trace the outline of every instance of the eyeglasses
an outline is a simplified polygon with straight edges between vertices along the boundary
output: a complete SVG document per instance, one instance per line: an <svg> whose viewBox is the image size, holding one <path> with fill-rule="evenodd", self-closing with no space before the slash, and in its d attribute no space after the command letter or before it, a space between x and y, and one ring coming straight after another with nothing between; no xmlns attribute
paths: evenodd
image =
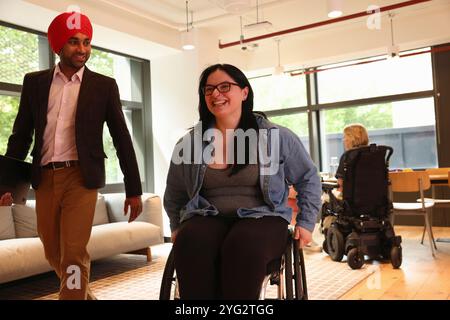
<svg viewBox="0 0 450 320"><path fill-rule="evenodd" d="M213 85L207 85L202 88L202 91L205 96L207 96L212 95L212 94L216 88L221 93L225 93L230 91L231 89L231 85L239 86L239 84L235 83L227 82L223 82L215 86Z"/></svg>

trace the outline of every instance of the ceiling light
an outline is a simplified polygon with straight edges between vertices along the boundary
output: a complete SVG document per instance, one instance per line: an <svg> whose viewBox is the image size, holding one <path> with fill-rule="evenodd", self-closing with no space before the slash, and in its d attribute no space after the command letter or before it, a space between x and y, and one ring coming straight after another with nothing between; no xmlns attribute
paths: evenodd
<svg viewBox="0 0 450 320"><path fill-rule="evenodd" d="M399 46L395 44L394 39L394 32L393 21L394 13L389 13L390 23L391 39L391 43L388 47L387 51L388 53L387 57L388 59L395 58L399 58Z"/></svg>
<svg viewBox="0 0 450 320"><path fill-rule="evenodd" d="M185 50L194 50L195 48L194 35L194 31L192 30L190 31L185 31L181 33L181 37L182 49Z"/></svg>
<svg viewBox="0 0 450 320"><path fill-rule="evenodd" d="M342 15L343 14L342 7L342 0L327 0L328 10L328 17L332 18L336 18Z"/></svg>
<svg viewBox="0 0 450 320"><path fill-rule="evenodd" d="M276 76L282 76L284 73L284 67L281 65L280 60L280 39L276 39L275 41L277 42L278 61L278 65L274 68L273 75Z"/></svg>
<svg viewBox="0 0 450 320"><path fill-rule="evenodd" d="M195 49L195 43L194 30L192 26L193 22L193 14L191 11L191 21L190 26L191 24L191 30L189 30L189 28L188 1L186 1L186 31L182 32L181 35L181 39L182 49L185 50L191 50Z"/></svg>
<svg viewBox="0 0 450 320"><path fill-rule="evenodd" d="M256 23L252 23L250 24L244 25L244 28L247 30L268 29L272 27L272 23L268 21L259 21L259 2L260 1L256 0Z"/></svg>

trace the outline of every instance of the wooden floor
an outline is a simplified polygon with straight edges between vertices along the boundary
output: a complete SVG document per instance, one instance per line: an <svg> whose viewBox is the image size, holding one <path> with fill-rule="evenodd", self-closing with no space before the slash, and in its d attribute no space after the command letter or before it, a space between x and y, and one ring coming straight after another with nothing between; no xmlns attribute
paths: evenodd
<svg viewBox="0 0 450 320"><path fill-rule="evenodd" d="M381 263L377 261L367 262L373 272L368 278L360 283L340 298L342 300L414 300L418 299L445 300L450 300L450 243L436 242L438 248L435 259L432 256L427 236L424 241L424 245L419 244L422 233L422 228L416 227L399 226L395 228L396 234L402 236L403 241L402 245L403 249L403 262L400 269L395 270L390 263ZM434 227L433 229L435 238L443 237L450 238L450 228L446 227Z"/></svg>

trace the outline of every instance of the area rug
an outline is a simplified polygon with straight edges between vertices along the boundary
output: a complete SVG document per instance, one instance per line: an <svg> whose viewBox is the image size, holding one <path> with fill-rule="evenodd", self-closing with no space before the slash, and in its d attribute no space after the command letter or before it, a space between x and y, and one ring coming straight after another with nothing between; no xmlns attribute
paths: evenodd
<svg viewBox="0 0 450 320"><path fill-rule="evenodd" d="M162 274L167 256L170 250L170 243L158 246L152 247L152 262L148 263L144 256L123 254L93 262L91 270L91 289L99 300L158 300ZM305 252L305 260L309 300L326 300L337 299L371 274L371 269L366 266L359 270L353 270L344 262L333 262L325 253L311 252ZM0 299L26 299L49 300L57 299L58 280L52 272L0 286Z"/></svg>

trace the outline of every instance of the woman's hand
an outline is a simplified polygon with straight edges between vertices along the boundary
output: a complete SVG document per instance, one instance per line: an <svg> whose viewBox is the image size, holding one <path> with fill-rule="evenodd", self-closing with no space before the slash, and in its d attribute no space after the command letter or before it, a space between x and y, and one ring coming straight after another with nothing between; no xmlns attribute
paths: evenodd
<svg viewBox="0 0 450 320"><path fill-rule="evenodd" d="M299 241L299 247L302 248L303 248L312 241L312 232L304 228L297 226L296 225L294 235L294 239Z"/></svg>

